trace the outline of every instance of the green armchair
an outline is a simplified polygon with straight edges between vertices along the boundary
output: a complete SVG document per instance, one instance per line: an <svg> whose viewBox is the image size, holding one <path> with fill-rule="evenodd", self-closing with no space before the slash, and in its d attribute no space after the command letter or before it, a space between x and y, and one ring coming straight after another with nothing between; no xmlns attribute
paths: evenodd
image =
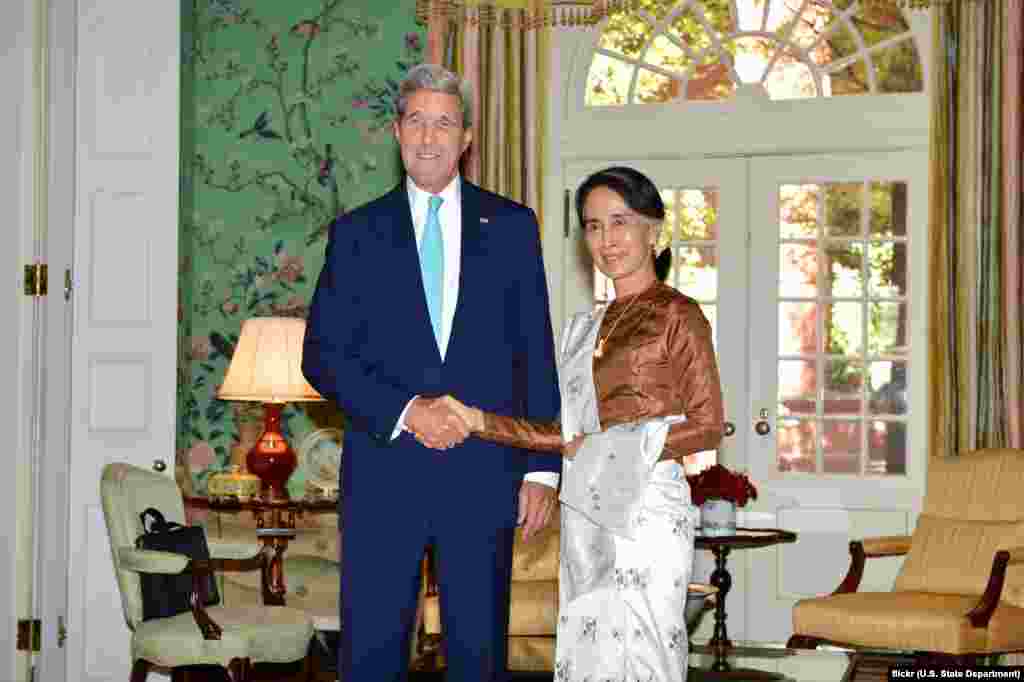
<svg viewBox="0 0 1024 682"><path fill-rule="evenodd" d="M101 497L114 566L126 622L132 633L131 654L133 663L130 682L143 682L153 666L172 669L172 679L182 679L185 667L200 665L216 665L225 668L232 682L248 682L254 665L262 663L302 663L307 679L312 679L313 669L309 646L315 633L311 619L301 611L283 606L203 607L198 599L193 599L192 610L172 617L144 620L139 573L192 573L194 585L212 571L231 571L260 570L264 580L269 579L269 558L256 543L224 543L208 537L211 559L207 561L193 561L179 554L135 549L135 540L143 531L139 515L147 506L159 509L169 521L185 524L183 497L173 478L123 463L112 463L104 468L101 481Z"/></svg>

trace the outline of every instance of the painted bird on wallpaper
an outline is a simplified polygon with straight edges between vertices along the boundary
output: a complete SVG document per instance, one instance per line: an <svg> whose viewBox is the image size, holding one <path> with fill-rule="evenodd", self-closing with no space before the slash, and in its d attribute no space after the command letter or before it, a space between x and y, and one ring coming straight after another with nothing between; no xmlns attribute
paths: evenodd
<svg viewBox="0 0 1024 682"><path fill-rule="evenodd" d="M281 135L270 128L271 117L269 112L265 111L257 116L251 128L240 133L239 137L243 139L254 134L260 139L280 139Z"/></svg>
<svg viewBox="0 0 1024 682"><path fill-rule="evenodd" d="M292 27L291 31L293 34L302 35L311 39L316 37L320 31L320 26L315 21L305 20L299 22Z"/></svg>

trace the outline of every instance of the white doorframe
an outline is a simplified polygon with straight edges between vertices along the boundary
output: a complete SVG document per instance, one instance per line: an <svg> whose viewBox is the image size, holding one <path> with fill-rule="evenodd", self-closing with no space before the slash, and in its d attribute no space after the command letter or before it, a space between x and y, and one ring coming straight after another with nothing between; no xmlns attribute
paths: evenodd
<svg viewBox="0 0 1024 682"><path fill-rule="evenodd" d="M66 680L67 646L58 640L58 626L67 622L68 555L68 503L71 485L69 473L70 445L70 349L72 305L64 296L64 273L72 267L73 253L75 138L75 4L49 1L45 13L46 28L47 148L48 183L45 233L43 239L50 272L51 288L42 322L46 330L44 352L47 368L43 384L45 424L41 436L43 457L39 476L46 482L45 505L39 506L37 524L41 531L36 579L40 587L39 604L44 633L35 679Z"/></svg>
<svg viewBox="0 0 1024 682"><path fill-rule="evenodd" d="M0 61L0 76L9 86L9 105L0 110L0 204L5 207L6 235L2 271L9 273L9 283L0 299L0 314L7 325L0 350L5 376L14 380L9 383L0 425L10 447L8 465L14 474L0 477L0 516L10 524L0 556L0 635L0 680L26 680L29 656L15 652L16 620L32 616L31 583L33 530L31 491L33 449L32 426L34 397L33 362L33 314L40 306L22 294L23 266L36 259L34 144L36 134L34 64L36 41L34 0L11 0L0 5L0 41L8 47Z"/></svg>

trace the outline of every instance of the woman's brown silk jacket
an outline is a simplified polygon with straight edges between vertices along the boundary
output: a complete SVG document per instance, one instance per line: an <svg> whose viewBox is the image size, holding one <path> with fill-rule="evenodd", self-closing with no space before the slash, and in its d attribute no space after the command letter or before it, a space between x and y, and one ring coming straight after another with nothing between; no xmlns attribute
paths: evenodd
<svg viewBox="0 0 1024 682"><path fill-rule="evenodd" d="M671 426L662 458L677 458L717 447L722 437L724 415L720 381L709 322L695 301L665 284L657 283L635 296L613 301L603 318L598 339L606 339L602 357L594 359L593 371L602 428L652 417L683 414L688 421ZM525 449L560 452L564 446L558 422L542 423L485 413L485 430L475 435L487 440Z"/></svg>

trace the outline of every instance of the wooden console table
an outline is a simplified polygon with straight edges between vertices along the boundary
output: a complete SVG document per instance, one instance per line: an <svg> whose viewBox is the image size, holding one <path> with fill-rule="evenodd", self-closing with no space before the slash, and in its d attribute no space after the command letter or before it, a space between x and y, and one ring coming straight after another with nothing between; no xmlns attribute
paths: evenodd
<svg viewBox="0 0 1024 682"><path fill-rule="evenodd" d="M186 496L183 501L186 507L224 513L251 512L257 524L256 535L263 545L272 551L270 585L263 585L263 600L266 605L284 605L287 591L283 567L283 557L289 542L300 532L296 527L296 519L307 513L313 514L332 513L337 510L337 500L326 498L308 498L281 500L265 500L261 498L251 498L244 501L228 498L213 498L194 496Z"/></svg>

